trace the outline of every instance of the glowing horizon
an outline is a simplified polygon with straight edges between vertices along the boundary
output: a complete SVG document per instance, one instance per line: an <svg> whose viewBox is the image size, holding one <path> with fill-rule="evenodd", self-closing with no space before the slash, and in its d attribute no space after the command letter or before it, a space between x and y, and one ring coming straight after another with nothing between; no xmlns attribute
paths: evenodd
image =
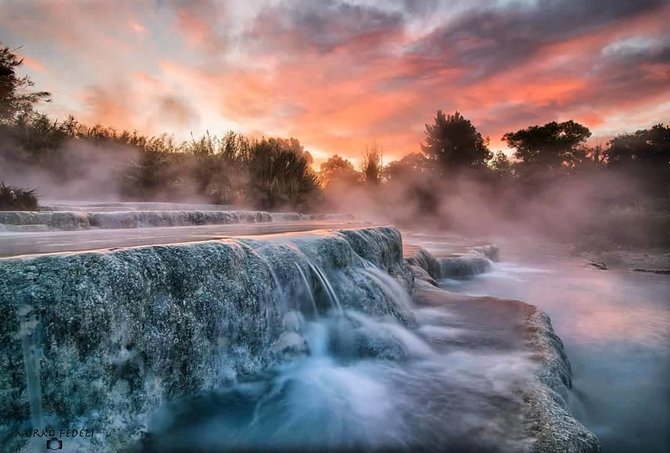
<svg viewBox="0 0 670 453"><path fill-rule="evenodd" d="M384 149L385 162L419 150L425 122L431 122L436 110L461 111L491 142L492 150L505 148L499 139L506 132L549 121L573 119L591 128L594 142L670 120L670 4L662 0L574 2L566 0L544 2L520 1L474 2L400 1L359 0L312 2L306 0L241 2L185 1L54 2L6 0L0 2L0 40L25 58L23 70L36 82L36 88L52 91L54 101L39 108L59 119L71 114L82 121L153 134L168 132L182 139L208 131L218 134L230 129L254 136L263 134L298 138L318 163L334 153L357 161L365 145L375 141Z"/></svg>

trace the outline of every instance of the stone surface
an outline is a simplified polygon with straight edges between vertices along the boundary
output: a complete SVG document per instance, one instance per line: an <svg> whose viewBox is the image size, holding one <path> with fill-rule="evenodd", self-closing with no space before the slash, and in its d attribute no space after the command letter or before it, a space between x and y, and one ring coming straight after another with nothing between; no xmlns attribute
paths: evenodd
<svg viewBox="0 0 670 453"><path fill-rule="evenodd" d="M400 233L396 228L386 227L301 236L279 237L268 240L229 240L17 259L0 260L0 315L5 320L0 327L0 407L4 433L21 428L29 418L27 389L20 338L24 337L41 351L40 369L42 404L45 416L54 424L72 423L83 418L93 428L123 427L104 438L104 448L115 449L144 428L147 414L167 400L220 387L239 376L262 372L287 354L302 352L294 320L282 319L289 310L307 311L309 300L301 271L312 289L317 311L337 309L317 270L337 289L338 305L378 316L392 316L408 324L412 317L360 269L366 262L389 272L404 284L411 285L413 278L402 258ZM35 319L27 324L19 314L28 309Z"/></svg>
<svg viewBox="0 0 670 453"><path fill-rule="evenodd" d="M292 212L272 213L261 211L227 210L216 210L211 208L203 210L142 210L134 209L114 211L107 210L99 211L77 211L43 210L38 212L24 211L0 211L0 225L26 226L31 225L44 225L53 230L78 230L92 228L115 229L153 227L232 224L239 223L288 222L300 221L319 220L333 221L338 220L353 220L353 216L345 214L323 214L309 215Z"/></svg>
<svg viewBox="0 0 670 453"><path fill-rule="evenodd" d="M247 375L263 373L277 363L308 353L302 330L302 317L350 308L378 319L393 319L408 326L414 323L413 314L372 270L382 269L423 304L438 303L468 316L468 327L474 334L461 340L469 347L518 348L533 354L538 370L521 389L528 435L532 436L535 451L598 451L597 439L567 412L566 396L570 385L570 366L545 314L523 303L452 295L434 286L435 260L425 251L407 262L402 257L402 237L395 227L378 227L314 234L284 235L263 239L236 239L18 259L0 260L0 386L1 429L4 435L25 427L30 415L22 341L38 356L44 422L55 425L84 423L102 433L92 441L99 451L116 451L126 446L145 429L148 414L169 400L218 388ZM406 350L381 330L357 328L362 321L347 314L345 328L353 331L348 343L340 346L360 356L402 361ZM16 437L7 448L17 451L23 444ZM471 256L483 257L492 250L476 252Z"/></svg>
<svg viewBox="0 0 670 453"><path fill-rule="evenodd" d="M442 278L468 278L481 273L487 272L494 266L493 261L498 259L498 247L493 244L471 247L468 252L440 258L435 258L426 250L420 247L413 247L406 259L408 264L421 268L427 272L433 280L438 280Z"/></svg>

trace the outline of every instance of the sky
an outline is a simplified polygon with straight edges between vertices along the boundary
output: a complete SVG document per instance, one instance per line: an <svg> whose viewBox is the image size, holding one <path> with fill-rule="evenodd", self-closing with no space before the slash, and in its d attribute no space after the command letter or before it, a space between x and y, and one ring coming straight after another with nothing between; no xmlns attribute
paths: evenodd
<svg viewBox="0 0 670 453"><path fill-rule="evenodd" d="M319 162L335 153L358 161L366 144L380 144L385 162L419 150L426 126L439 108L448 113L458 110L474 124L495 149L503 149L502 134L536 124L573 119L591 128L594 143L604 144L614 135L670 121L670 1L666 0L442 0L128 0L106 1L62 0L0 0L0 41L24 56L24 69L39 89L51 91L54 100L40 109L60 119L70 114L81 120L151 134L166 132L182 140L207 131L217 134L232 130L254 135L296 136Z"/></svg>

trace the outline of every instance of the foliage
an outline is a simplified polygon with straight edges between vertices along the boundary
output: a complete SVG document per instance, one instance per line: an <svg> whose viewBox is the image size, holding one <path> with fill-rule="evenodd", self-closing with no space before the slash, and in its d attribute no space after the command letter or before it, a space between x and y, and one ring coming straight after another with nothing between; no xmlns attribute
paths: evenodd
<svg viewBox="0 0 670 453"><path fill-rule="evenodd" d="M533 171L552 171L575 168L586 158L587 150L584 145L586 139L592 135L588 128L571 120L559 123L551 122L541 126L531 126L525 129L506 133L502 138L511 148L515 148L514 156L519 162L522 169L532 168Z"/></svg>
<svg viewBox="0 0 670 453"><path fill-rule="evenodd" d="M97 183L98 169L101 163L113 163L115 187L124 199L175 201L193 200L258 207L263 209L308 208L320 201L321 188L356 186L381 199L390 195L405 199L419 211L433 213L453 194L456 199L464 191L478 191L486 200L503 199L502 193L514 193L512 200L548 191L563 179L570 185L588 179L595 181L605 173L626 176L625 181L638 184L644 192L662 201L670 191L670 127L659 124L651 128L617 136L605 146L587 147L586 142L591 134L587 127L573 121L553 122L506 133L502 139L515 150L513 160L499 150L494 156L488 148L488 138L484 139L472 123L458 112L448 116L438 110L432 124L426 124L425 139L420 151L383 166L381 148L374 142L365 148L359 171L345 158L334 155L321 165L318 175L311 168L312 158L296 138L265 137L254 140L232 131L220 136L210 133L179 142L169 135L147 136L134 131L120 131L101 125L86 126L72 117L55 121L33 109L39 101L49 100L49 93L29 91L33 85L29 78L18 75L22 60L6 47L0 46L0 163L6 168L33 170L64 183L85 181L84 186ZM36 209L35 191L10 188L2 184L2 206L22 200L20 209Z"/></svg>
<svg viewBox="0 0 670 453"><path fill-rule="evenodd" d="M38 206L38 202L34 190L27 190L15 187L5 185L4 182L0 181L0 210L10 211L15 210L37 210Z"/></svg>
<svg viewBox="0 0 670 453"><path fill-rule="evenodd" d="M114 154L118 154L118 163L121 195L126 199L139 200L167 200L204 199L213 203L238 204L267 208L304 205L318 189L316 176L311 168L312 157L296 139L265 138L252 141L240 134L229 132L220 137L208 133L201 137L178 143L170 135L146 136L134 131L121 131L100 125L87 126L70 117L63 121L55 120L29 109L31 103L40 97L22 97L26 111L14 111L12 118L0 123L0 153L0 158L14 167L39 168L47 174L54 174L65 184L96 170L97 159L114 160ZM17 67L20 60L10 54L6 59ZM79 145L86 145L85 152L74 152ZM18 80L29 83L27 77Z"/></svg>
<svg viewBox="0 0 670 453"><path fill-rule="evenodd" d="M451 115L445 115L442 111L438 110L433 124L425 124L425 143L420 146L427 159L437 162L442 170L483 167L492 156L488 148L488 139L484 139L470 121L461 115L458 111Z"/></svg>
<svg viewBox="0 0 670 453"><path fill-rule="evenodd" d="M637 163L644 165L667 167L670 165L670 126L666 126L662 124L656 124L651 129L639 130L633 133L620 135L611 140L609 144L609 148L605 152L608 165L615 166Z"/></svg>
<svg viewBox="0 0 670 453"><path fill-rule="evenodd" d="M617 136L609 142L609 147L603 152L608 168L630 175L641 181L646 190L662 197L668 198L670 191L670 127L658 123L651 128Z"/></svg>
<svg viewBox="0 0 670 453"><path fill-rule="evenodd" d="M402 181L417 175L421 175L429 171L429 163L422 153L413 153L403 157L397 161L392 161L384 167L384 174L386 181Z"/></svg>
<svg viewBox="0 0 670 453"><path fill-rule="evenodd" d="M309 197L318 191L318 183L316 175L310 168L311 157L303 148L297 139L264 138L251 144L248 156L242 156L249 173L249 186L247 190L247 201L260 208L269 209L285 206L300 206L308 203Z"/></svg>
<svg viewBox="0 0 670 453"><path fill-rule="evenodd" d="M355 170L354 166L350 161L335 154L320 165L319 178L319 182L324 189L333 186L351 186L357 184L360 179L359 173Z"/></svg>
<svg viewBox="0 0 670 453"><path fill-rule="evenodd" d="M363 182L369 185L378 185L381 181L383 164L382 159L382 153L381 149L377 143L375 141L370 145L366 145L363 154L363 161L361 171Z"/></svg>
<svg viewBox="0 0 670 453"><path fill-rule="evenodd" d="M36 92L28 89L35 85L28 76L22 76L17 75L17 69L22 65L23 60L17 56L14 52L0 42L0 124L5 124L13 122L19 116L30 112L35 104L41 101L48 101L50 97L49 92Z"/></svg>
<svg viewBox="0 0 670 453"><path fill-rule="evenodd" d="M501 175L511 175L514 170L514 165L505 153L501 151L497 151L494 156L489 163L489 165L494 172Z"/></svg>

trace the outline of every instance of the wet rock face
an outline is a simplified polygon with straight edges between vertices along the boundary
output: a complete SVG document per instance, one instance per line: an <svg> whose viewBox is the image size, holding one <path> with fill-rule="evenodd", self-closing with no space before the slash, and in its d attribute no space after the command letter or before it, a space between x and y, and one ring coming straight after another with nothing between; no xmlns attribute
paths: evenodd
<svg viewBox="0 0 670 453"><path fill-rule="evenodd" d="M0 224L16 226L42 225L49 229L64 230L74 230L87 229L91 227L87 214L80 212L69 212L65 211L57 212L39 212L17 211L0 211Z"/></svg>
<svg viewBox="0 0 670 453"><path fill-rule="evenodd" d="M600 452L600 446L597 437L571 415L568 406L568 393L572 386L572 370L561 340L554 331L548 316L535 307L521 302L482 297L457 296L437 288L432 276L464 278L487 271L494 265L491 261L498 258L497 246L490 245L472 248L470 253L445 259L435 259L425 249L418 248L406 259L416 280L414 298L421 303L422 299L431 300L441 306L454 305L451 311L457 313L479 312L469 324L476 325L484 320L495 320L495 324L485 328L486 335L492 332L499 333L502 325L512 325L510 338L502 342L497 337L496 342L498 346L510 340L527 352L538 365L519 392L523 400L522 410L527 434L531 440L529 451L541 453L559 451L583 453ZM468 339L468 344L476 344L483 341L481 337Z"/></svg>
<svg viewBox="0 0 670 453"><path fill-rule="evenodd" d="M21 338L27 339L35 349L41 349L40 372L42 408L47 419L69 423L82 417L98 427L122 425L132 432L142 429L146 414L169 399L219 387L241 376L257 373L290 356L306 353L297 312L318 314L341 307L411 322L411 317L363 269L369 264L390 272L408 286L414 280L401 255L400 233L394 228L376 228L265 242L250 240L210 242L126 249L105 253L85 253L0 261L0 315L4 320L0 327L0 408L6 430L18 426L30 418ZM28 308L36 319L28 326L19 314ZM327 288L331 284L339 298L335 301ZM105 439L106 443L123 442L123 439ZM362 257L355 251L366 251Z"/></svg>
<svg viewBox="0 0 670 453"><path fill-rule="evenodd" d="M398 230L390 226L299 236L282 236L268 240L243 239L126 249L105 253L82 253L0 261L0 386L0 432L11 432L27 426L38 397L45 425L61 426L84 421L87 428L107 433L91 442L101 451L118 451L128 447L147 426L147 416L169 401L221 388L252 375L261 375L281 364L311 354L305 331L306 318L333 319L332 335L328 348L338 352L338 359L357 358L406 362L411 352L385 321L392 320L393 328L416 325L418 316L406 306L407 291L428 294L469 309L477 309L477 302L459 300L425 280L440 264L427 252L409 263L402 259L402 240ZM567 412L565 400L570 382L570 368L559 340L546 317L526 304L514 303L526 316L522 338L511 328L509 342L525 342L529 350L541 366L522 393L535 451L597 451L597 439ZM496 327L510 312L503 309L506 304L491 303L502 312L492 318ZM15 452L24 445L16 437L3 446ZM449 389L435 388L435 395L449 396ZM37 375L39 385L27 385L30 375ZM342 315L333 317L323 316L334 311Z"/></svg>
<svg viewBox="0 0 670 453"><path fill-rule="evenodd" d="M409 290L411 291L413 283L413 278L406 266L403 256L402 239L400 231L393 227L379 227L377 228L342 230L339 234L343 236L351 246L355 253L359 256L383 270L387 272L395 278Z"/></svg>
<svg viewBox="0 0 670 453"><path fill-rule="evenodd" d="M487 245L475 246L470 250L475 254L480 254L493 261L499 261L499 248L494 244L485 244Z"/></svg>
<svg viewBox="0 0 670 453"><path fill-rule="evenodd" d="M42 400L44 412L64 421L72 421L92 408L99 411L101 421L107 416L123 417L122 423L132 429L142 422L137 418L165 399L222 384L237 375L262 369L270 359L265 351L272 338L279 333L279 312L270 295L274 284L267 268L246 249L220 244L199 244L194 250L187 247L160 247L122 251L116 253L45 257L28 261L4 261L0 266L0 297L3 301L0 312L10 322L2 324L0 361L16 364L13 375L7 376L5 367L0 375L11 391L3 395L0 405L5 409L15 403L18 420L26 419L27 406L18 403L27 401L25 382L20 373L22 359L13 339L18 329L15 312L23 305L31 306L36 314L40 340L34 340L44 350L41 365Z"/></svg>
<svg viewBox="0 0 670 453"><path fill-rule="evenodd" d="M94 228L114 229L121 228L156 227L220 224L273 222L273 214L262 211L203 211L191 210L189 211L123 211L113 212L45 211L35 212L13 211L0 212L0 224L17 226L42 225L54 230L76 230ZM289 220L300 220L299 215L295 217L289 216ZM283 214L275 214L283 220Z"/></svg>
<svg viewBox="0 0 670 453"><path fill-rule="evenodd" d="M486 272L492 268L492 261L483 255L466 255L452 258L443 258L439 259L440 269L440 273L443 278L466 278Z"/></svg>
<svg viewBox="0 0 670 453"><path fill-rule="evenodd" d="M42 210L38 212L18 211L0 211L0 227L10 231L16 229L11 227L43 226L48 229L57 230L77 230L93 228L114 229L180 226L209 225L247 223L288 222L311 220L353 220L352 216L343 214L311 215L290 212L286 213L273 213L262 211L254 211L232 210L228 211L214 210L137 210L115 211L58 211Z"/></svg>
<svg viewBox="0 0 670 453"><path fill-rule="evenodd" d="M534 357L540 364L538 371L524 391L525 411L529 430L534 439L533 452L566 451L580 453L600 452L600 447L597 437L570 414L567 399L569 390L572 386L572 374L570 364L564 350L562 342L553 330L548 316L535 307L529 306L524 322L526 342L530 350L534 352Z"/></svg>
<svg viewBox="0 0 670 453"><path fill-rule="evenodd" d="M529 438L528 448L520 451L593 453L601 451L597 437L570 414L567 399L572 383L571 367L560 339L554 331L548 316L535 307L522 302L488 297L458 296L430 286L417 283L417 290L413 298L421 305L448 307L451 314L457 320L456 325L467 324L470 328L465 336L452 342L452 348L461 347L476 350L481 354L490 346L500 351L518 351L532 364L523 380L516 382L513 394L518 395L521 405L512 408L512 413L519 415L522 423L523 437Z"/></svg>
<svg viewBox="0 0 670 453"><path fill-rule="evenodd" d="M422 269L433 279L438 281L441 277L441 270L440 263L426 250L420 247L418 247L407 259L408 264Z"/></svg>
<svg viewBox="0 0 670 453"><path fill-rule="evenodd" d="M93 212L87 214L90 220L91 226L103 228L126 228L149 227L178 226L218 224L247 223L272 222L272 214L260 211L127 211L125 212Z"/></svg>
<svg viewBox="0 0 670 453"><path fill-rule="evenodd" d="M432 285L435 280L443 278L468 278L488 271L493 268L493 261L497 260L499 255L497 246L490 244L470 248L469 253L436 259L427 251L420 247L416 248L407 259L408 264L414 268L423 269L434 281L429 281ZM420 276L421 271L414 269L415 275Z"/></svg>

